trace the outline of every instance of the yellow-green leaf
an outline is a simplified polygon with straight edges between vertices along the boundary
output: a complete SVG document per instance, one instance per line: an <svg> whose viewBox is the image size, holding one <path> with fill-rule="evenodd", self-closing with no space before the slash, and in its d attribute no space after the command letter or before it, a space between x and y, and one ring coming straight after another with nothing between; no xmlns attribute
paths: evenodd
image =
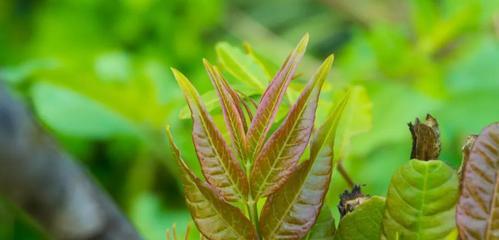
<svg viewBox="0 0 499 240"><path fill-rule="evenodd" d="M230 45L230 44L223 42L217 44L216 49L217 56L219 61L224 69L240 81L245 83L255 88L260 90L264 90L266 85L269 80L264 71L258 64L254 62L252 58L239 49Z"/></svg>

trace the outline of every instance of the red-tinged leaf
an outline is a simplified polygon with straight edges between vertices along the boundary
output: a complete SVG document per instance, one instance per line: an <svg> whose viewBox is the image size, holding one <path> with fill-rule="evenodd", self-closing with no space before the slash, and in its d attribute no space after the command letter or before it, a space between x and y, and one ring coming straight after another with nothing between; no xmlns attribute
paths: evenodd
<svg viewBox="0 0 499 240"><path fill-rule="evenodd" d="M266 136L273 122L279 106L289 84L293 77L298 64L302 57L306 48L308 41L308 34L303 37L298 45L288 57L285 62L272 81L264 93L261 99L254 118L252 120L247 134L249 145L249 150L252 157L256 156L263 144L266 138Z"/></svg>
<svg viewBox="0 0 499 240"><path fill-rule="evenodd" d="M184 94L188 103L193 121L193 128L192 135L197 155L201 164L203 174L208 182L222 192L224 197L228 201L237 201L245 198L248 191L248 184L247 179L242 169L231 150L227 145L222 135L215 125L211 117L204 106L198 93L194 87L184 75L175 69L172 69L176 79Z"/></svg>
<svg viewBox="0 0 499 240"><path fill-rule="evenodd" d="M204 60L204 64L207 71L210 77L210 79L216 90L218 94L224 117L225 123L230 134L234 148L235 148L238 155L243 162L246 162L246 148L247 146L245 132L243 123L245 119L242 111L239 106L239 99L236 93L228 84L219 71L206 60Z"/></svg>
<svg viewBox="0 0 499 240"><path fill-rule="evenodd" d="M259 224L264 239L299 239L306 235L316 221L324 201L329 186L333 164L333 151L335 132L340 118L347 101L348 93L346 97L340 102L319 130L314 139L312 148L318 152L312 154L310 160L303 162L300 166L281 187L273 194L269 197L263 208Z"/></svg>
<svg viewBox="0 0 499 240"><path fill-rule="evenodd" d="M462 178L461 195L458 201L456 219L461 239L499 239L499 123L496 123L484 129L474 142L465 164Z"/></svg>
<svg viewBox="0 0 499 240"><path fill-rule="evenodd" d="M221 197L218 192L209 185L203 182L192 173L183 160L178 149L174 143L170 131L167 129L170 145L180 167L182 174L182 178L187 205L191 213L194 222L201 233L209 239L214 240L225 240L232 239L237 240L241 239L256 240L256 232L253 226L250 222L239 209L225 202Z"/></svg>
<svg viewBox="0 0 499 240"><path fill-rule="evenodd" d="M261 196L266 196L277 190L287 178L302 155L309 141L314 124L316 108L322 86L330 70L333 60L333 54L324 61L315 75L309 82L305 88L281 125L271 136L257 156L251 174L251 181L250 185L253 196L257 199Z"/></svg>

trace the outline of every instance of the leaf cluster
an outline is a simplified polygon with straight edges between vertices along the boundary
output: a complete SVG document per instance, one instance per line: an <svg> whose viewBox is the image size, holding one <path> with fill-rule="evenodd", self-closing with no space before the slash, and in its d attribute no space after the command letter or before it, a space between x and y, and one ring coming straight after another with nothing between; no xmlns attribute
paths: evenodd
<svg viewBox="0 0 499 240"><path fill-rule="evenodd" d="M320 93L333 61L332 55L325 60L304 88L279 125L274 123L288 86L295 77L296 69L304 53L309 35L305 35L295 49L290 53L265 90L258 104L251 105L251 99L243 96L228 84L218 67L204 60L205 68L215 89L224 119L225 135L214 120L197 90L187 78L176 69L171 69L187 101L193 123L192 138L204 179L199 178L184 161L168 128L168 136L174 155L181 170L187 204L195 224L203 237L209 239L425 239L453 239L458 234L463 239L496 239L499 233L496 217L496 199L499 159L499 124L491 125L466 145L462 170L460 175L443 161L438 160L441 148L439 127L436 119L428 115L424 122L417 120L409 125L413 140L411 159L393 174L386 198L364 195L358 186L342 195L339 207L342 217L336 230L329 206L324 204L335 165L333 150L338 124L350 96L350 91L334 104L322 124L317 129L314 125ZM258 89L258 78L249 72L237 71ZM221 64L236 64L228 61Z"/></svg>

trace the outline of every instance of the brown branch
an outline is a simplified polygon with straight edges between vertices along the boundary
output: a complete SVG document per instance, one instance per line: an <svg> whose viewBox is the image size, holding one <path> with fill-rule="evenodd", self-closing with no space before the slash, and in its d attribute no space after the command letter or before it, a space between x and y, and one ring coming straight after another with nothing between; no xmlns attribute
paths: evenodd
<svg viewBox="0 0 499 240"><path fill-rule="evenodd" d="M351 177L350 177L348 173L344 167L342 163L342 161L338 161L337 167L338 171L343 178L346 182L348 184L349 188L353 188L355 184Z"/></svg>
<svg viewBox="0 0 499 240"><path fill-rule="evenodd" d="M118 209L107 194L94 183L86 172L66 153L58 148L57 144L36 124L33 118L23 105L12 98L5 88L0 83L0 194L21 208L37 221L54 239L80 240L87 239L118 240L137 240L141 238L125 217Z"/></svg>

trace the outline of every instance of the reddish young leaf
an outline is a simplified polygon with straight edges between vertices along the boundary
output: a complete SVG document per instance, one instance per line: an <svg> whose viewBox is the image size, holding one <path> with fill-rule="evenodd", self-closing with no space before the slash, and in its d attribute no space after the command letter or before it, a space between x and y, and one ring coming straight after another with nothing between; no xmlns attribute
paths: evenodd
<svg viewBox="0 0 499 240"><path fill-rule="evenodd" d="M179 150L175 145L169 129L167 129L168 137L171 148L182 172L182 178L187 205L191 213L194 222L201 233L209 239L214 240L223 240L232 239L237 240L241 239L256 240L256 232L253 226L250 222L239 209L225 202L219 195L216 190L209 185L203 182L193 174L182 159Z"/></svg>
<svg viewBox="0 0 499 240"><path fill-rule="evenodd" d="M203 60L204 64L207 71L210 77L210 79L218 94L220 102L224 116L225 123L230 134L234 148L235 148L238 155L243 162L246 162L246 149L247 143L246 139L244 126L243 124L245 120L243 113L239 106L240 100L235 92L228 84L219 71L206 60Z"/></svg>
<svg viewBox="0 0 499 240"><path fill-rule="evenodd" d="M306 48L308 41L308 34L303 37L298 45L289 56L264 93L261 99L254 118L252 120L247 134L249 145L249 151L252 157L256 156L263 144L266 138L266 136L273 122L279 106L289 84L293 77L298 64L302 57Z"/></svg>
<svg viewBox="0 0 499 240"><path fill-rule="evenodd" d="M303 163L278 190L269 197L263 208L259 224L261 232L265 239L299 239L306 235L316 221L328 190L333 166L333 153L334 139L337 126L348 98L348 93L345 98L335 107L332 113L318 131L312 143L312 148L317 152L311 152L311 158Z"/></svg>
<svg viewBox="0 0 499 240"><path fill-rule="evenodd" d="M248 184L247 179L244 173L236 159L224 140L222 135L215 125L211 117L203 104L198 92L185 76L175 69L172 69L175 77L185 96L191 111L193 122L193 128L192 135L197 155L200 161L203 173L207 181L212 185L221 191L224 197L228 201L237 201L245 198L248 191Z"/></svg>
<svg viewBox="0 0 499 240"><path fill-rule="evenodd" d="M476 138L469 154L468 158L465 162L462 178L461 188L462 192L458 202L457 208L456 219L461 239L499 239L499 122L485 128L480 135Z"/></svg>
<svg viewBox="0 0 499 240"><path fill-rule="evenodd" d="M330 70L334 58L331 54L320 67L315 75L309 82L290 111L282 124L271 136L257 156L251 174L251 190L253 195L256 199L262 196L267 196L276 190L289 176L297 162L303 153L309 141L314 124L316 108L322 86Z"/></svg>

